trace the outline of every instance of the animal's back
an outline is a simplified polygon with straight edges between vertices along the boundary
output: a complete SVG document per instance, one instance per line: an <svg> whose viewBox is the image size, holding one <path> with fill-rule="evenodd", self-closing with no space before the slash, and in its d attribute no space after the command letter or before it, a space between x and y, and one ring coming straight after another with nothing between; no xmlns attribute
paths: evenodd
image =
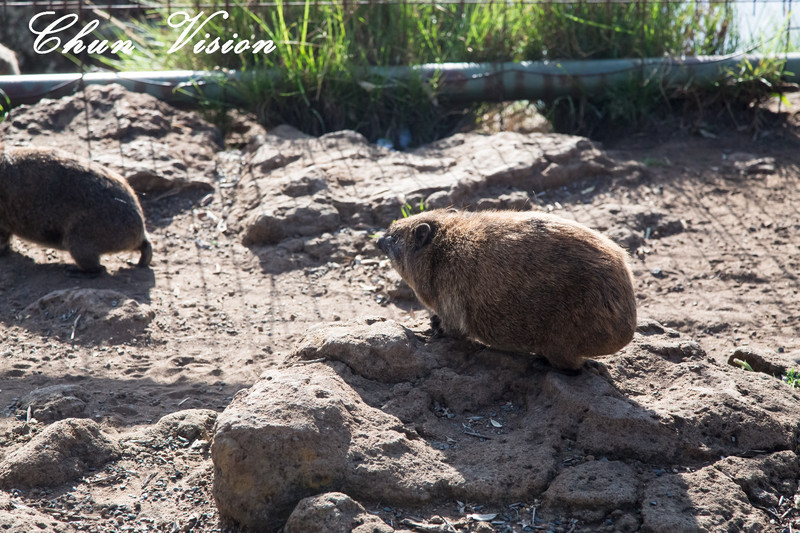
<svg viewBox="0 0 800 533"><path fill-rule="evenodd" d="M0 218L6 222L13 233L23 238L61 248L63 238L75 224L96 224L94 237L101 248L114 248L120 245L127 250L126 241L141 241L143 234L143 214L134 193L124 181L101 166L82 159L72 157L60 151L19 148L6 151L6 155L0 162Z"/></svg>
<svg viewBox="0 0 800 533"><path fill-rule="evenodd" d="M89 272L102 271L99 255L127 250L139 250L141 254L139 266L149 266L152 250L144 225L144 215L135 193L122 177L100 165L59 150L35 148L4 148L0 144L0 248L6 248L10 235L53 247L68 250L82 270Z"/></svg>
<svg viewBox="0 0 800 533"><path fill-rule="evenodd" d="M557 366L576 367L582 358L614 353L631 341L636 324L636 306L627 254L609 239L579 224L557 217L530 212L479 212L475 213L453 213L450 220L445 222L446 233L437 244L437 252L444 252L440 262L448 266L436 269L437 301L431 306L447 322L465 334L491 346L516 351L534 351L545 354Z"/></svg>

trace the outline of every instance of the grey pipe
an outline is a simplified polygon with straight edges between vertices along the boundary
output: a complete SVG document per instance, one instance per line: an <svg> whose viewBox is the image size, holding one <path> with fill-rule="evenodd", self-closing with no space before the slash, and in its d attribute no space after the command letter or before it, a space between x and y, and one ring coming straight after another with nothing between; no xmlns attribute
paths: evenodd
<svg viewBox="0 0 800 533"><path fill-rule="evenodd" d="M562 96L596 93L614 85L636 79L659 79L668 87L682 86L689 83L709 85L721 79L726 70L738 69L746 60L755 66L765 59L785 59L784 80L791 82L800 82L800 52L777 57L752 55L708 56L677 58L661 58L594 60L534 61L496 63L449 63L414 66L372 67L365 71L362 79L377 85L407 78L414 74L427 81L437 78L437 96L459 102L534 99L548 100ZM33 103L44 97L56 97L72 93L82 85L118 83L133 91L145 92L171 103L192 103L200 97L240 104L241 99L230 82L253 74L234 71L163 71L159 72L99 72L83 74L46 74L11 76L0 76L0 87L14 105Z"/></svg>

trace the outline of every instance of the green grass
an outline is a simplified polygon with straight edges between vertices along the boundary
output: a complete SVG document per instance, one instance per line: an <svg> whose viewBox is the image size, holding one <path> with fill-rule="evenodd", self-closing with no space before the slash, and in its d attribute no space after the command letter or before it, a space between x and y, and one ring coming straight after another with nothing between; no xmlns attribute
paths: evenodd
<svg viewBox="0 0 800 533"><path fill-rule="evenodd" d="M787 372L783 377L783 381L787 383L790 386L794 388L800 388L800 371L795 368L790 368Z"/></svg>
<svg viewBox="0 0 800 533"><path fill-rule="evenodd" d="M420 199L417 208L417 212L415 213L415 207L409 203L405 203L401 208L401 213L403 218L407 218L412 215L422 213L425 211L424 199Z"/></svg>
<svg viewBox="0 0 800 533"><path fill-rule="evenodd" d="M5 121L9 114L11 107L11 102L8 96L4 91L0 90L0 122Z"/></svg>
<svg viewBox="0 0 800 533"><path fill-rule="evenodd" d="M231 7L229 20L215 19L204 28L211 36L269 39L275 42L276 51L270 54L194 54L190 44L170 55L156 43L174 43L180 31L167 26L165 10L154 11L138 21L117 22L118 30L144 43L135 55L105 62L121 70L170 69L235 69L248 74L237 86L246 109L254 112L266 127L288 122L311 135L347 128L359 131L372 140L388 138L398 147L402 131L412 131L412 146L452 133L478 105L453 104L437 96L437 80L390 81L364 73L368 66L416 65L425 63L617 58L725 54L737 47L733 6L719 3L634 1L628 4L576 2L572 4L508 2L457 3L415 2L400 0L392 4L320 3L310 0L301 5L288 5L279 0L276 6L267 8ZM658 80L640 80L632 77L629 85L581 98L565 98L541 104L560 130L586 131L585 119L637 124L667 98Z"/></svg>

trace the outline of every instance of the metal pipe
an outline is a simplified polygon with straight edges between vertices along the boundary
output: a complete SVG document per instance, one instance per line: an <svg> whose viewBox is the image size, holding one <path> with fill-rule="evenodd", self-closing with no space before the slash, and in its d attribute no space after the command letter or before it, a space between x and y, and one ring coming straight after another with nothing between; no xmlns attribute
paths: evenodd
<svg viewBox="0 0 800 533"><path fill-rule="evenodd" d="M764 60L784 60L784 81L800 83L800 52L780 56L741 55L671 58L541 61L526 61L514 63L466 63L430 64L414 67L395 67L373 68L372 73L391 79L407 76L410 70L428 81L438 75L437 96L446 96L455 101L494 101L527 99L551 100L558 97L597 93L612 86L635 80L657 80L667 88L675 88L691 83L706 86L722 80L727 71L735 71L748 61L754 69Z"/></svg>
<svg viewBox="0 0 800 533"><path fill-rule="evenodd" d="M415 74L425 81L436 80L437 97L459 102L534 99L550 100L558 97L596 93L614 85L633 80L659 80L668 88L692 84L709 85L722 79L726 71L739 69L747 60L754 68L763 60L785 60L784 79L789 82L800 82L800 52L780 56L741 55L688 57L598 60L531 61L496 63L449 63L414 66L370 67L361 75L364 87L405 79ZM242 104L242 99L231 82L253 76L253 72L227 71L183 71L123 72L97 72L82 74L45 74L10 76L0 76L0 88L9 98L13 106L35 102L44 97L57 97L72 93L82 85L119 83L131 91L144 92L171 103L193 103L200 98Z"/></svg>
<svg viewBox="0 0 800 533"><path fill-rule="evenodd" d="M97 84L104 85L115 83L120 84L130 91L150 94L155 97L171 103L195 103L200 96L226 98L226 88L231 76L222 72L176 70L171 71L105 72L54 74L43 74L0 76L0 88L10 100L12 106L35 103L42 98L56 98L73 93L85 85ZM0 105L4 99L0 97Z"/></svg>

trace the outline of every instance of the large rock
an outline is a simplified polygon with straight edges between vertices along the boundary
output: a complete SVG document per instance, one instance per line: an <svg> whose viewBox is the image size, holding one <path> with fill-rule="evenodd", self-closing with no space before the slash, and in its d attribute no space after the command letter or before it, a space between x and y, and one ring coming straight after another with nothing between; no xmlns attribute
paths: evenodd
<svg viewBox="0 0 800 533"><path fill-rule="evenodd" d="M177 110L147 94L130 92L119 85L112 84L107 86L89 85L80 93L58 99L44 99L35 104L14 109L8 120L0 124L0 136L5 144L14 145L54 146L101 163L123 175L137 192L148 192L187 188L212 189L216 173L215 152L221 149L221 135L218 129L203 120L195 113Z"/></svg>
<svg viewBox="0 0 800 533"><path fill-rule="evenodd" d="M96 422L86 419L65 419L49 425L24 446L8 455L0 464L0 488L7 490L14 488L55 487L80 477L91 469L96 469L119 457L121 453L118 444L102 431Z"/></svg>
<svg viewBox="0 0 800 533"><path fill-rule="evenodd" d="M713 467L707 467L694 472L665 475L657 478L647 485L643 491L642 514L643 521L641 531L649 533L660 533L665 532L686 533L700 531L718 531L759 532L769 530L769 518L764 512L754 507L742 489L731 480Z"/></svg>
<svg viewBox="0 0 800 533"><path fill-rule="evenodd" d="M245 154L238 216L242 222L245 245L272 244L286 237L316 235L343 225L387 225L400 215L400 208L407 201L417 206L422 199L428 208L470 205L486 208L529 208L533 202L531 194L576 181L618 172L623 166L612 161L589 140L575 136L537 133L527 134L506 132L493 135L459 134L408 153L393 152L367 142L362 135L347 131L333 133L316 138L298 135L290 128L284 127L257 138Z"/></svg>
<svg viewBox="0 0 800 533"><path fill-rule="evenodd" d="M779 507L780 496L790 495L793 491L800 489L797 485L800 478L800 462L797 455L791 451L783 451L748 459L743 457L730 456L716 462L714 466L737 484L746 494L750 502L756 503L766 508Z"/></svg>
<svg viewBox="0 0 800 533"><path fill-rule="evenodd" d="M340 217L338 211L331 205L311 199L296 201L292 200L271 204L269 208L260 209L251 214L245 225L246 229L243 238L243 244L247 245L258 244L276 244L288 236L299 235L306 236L317 235L334 230L340 225Z"/></svg>
<svg viewBox="0 0 800 533"><path fill-rule="evenodd" d="M356 392L345 384L332 369L320 365L268 371L251 389L239 393L228 408L219 416L212 446L214 469L214 493L220 513L251 529L278 529L301 499L325 491L342 491L357 497L378 498L410 504L421 504L444 495L442 490L460 482L458 473L444 465L439 452L430 448L414 434L407 431L398 419L366 405Z"/></svg>
<svg viewBox="0 0 800 533"><path fill-rule="evenodd" d="M342 491L365 503L398 506L457 500L501 504L543 497L548 511L600 525L607 519L626 532L642 527L649 531L730 530L767 528L768 517L754 506L772 504L778 495L793 498L798 467L795 439L800 431L800 395L777 379L715 364L698 344L652 321L643 320L631 345L572 376L552 369L541 359L530 355L498 352L466 341L429 337L422 322L407 327L388 320L370 319L319 326L310 331L282 368L271 370L251 389L240 393L218 420L212 453L215 469L215 492L221 515L249 527L277 529L300 499L322 492ZM656 386L665 381L671 384L667 390ZM696 464L711 465L693 473Z"/></svg>

